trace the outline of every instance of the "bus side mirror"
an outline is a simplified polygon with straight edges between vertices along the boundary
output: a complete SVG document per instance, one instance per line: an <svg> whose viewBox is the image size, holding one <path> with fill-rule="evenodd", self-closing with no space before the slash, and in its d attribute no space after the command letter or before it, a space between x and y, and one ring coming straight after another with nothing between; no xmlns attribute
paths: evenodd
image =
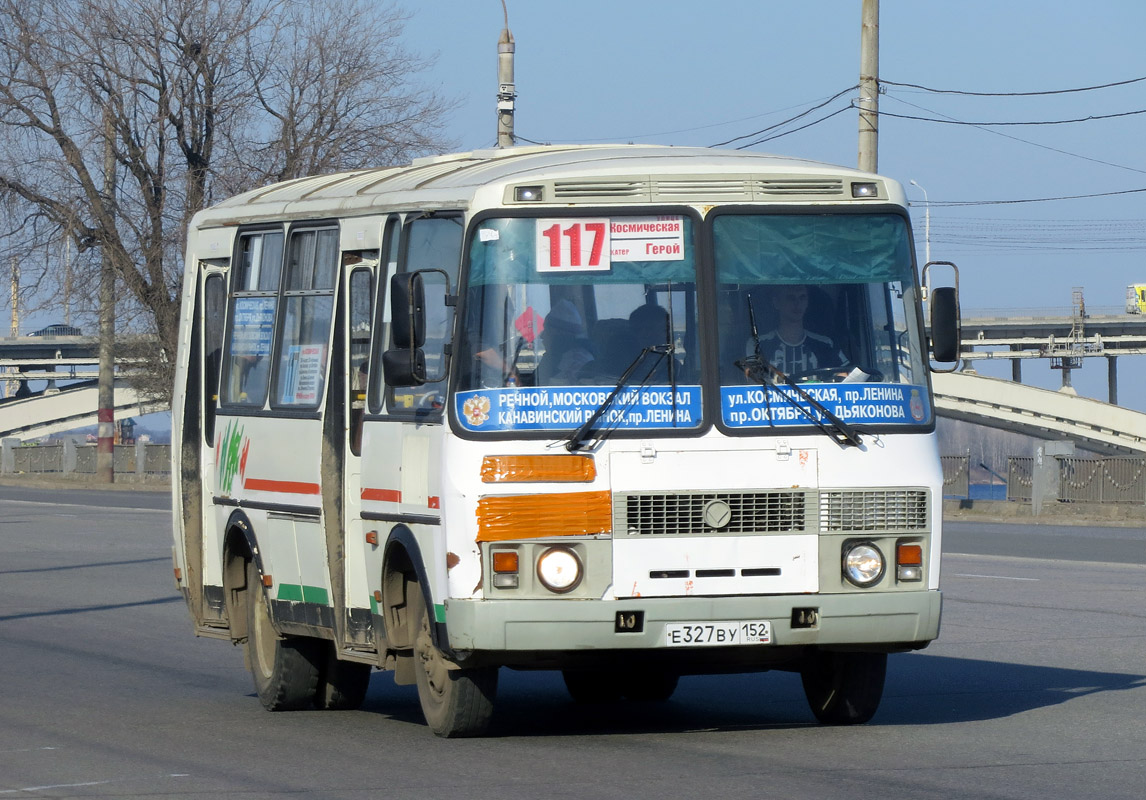
<svg viewBox="0 0 1146 800"><path fill-rule="evenodd" d="M425 355L422 347L425 342L425 296L423 276L420 272L395 274L390 283L391 317L391 348L383 353L383 371L386 384L393 387L419 386L426 382L426 370Z"/></svg>
<svg viewBox="0 0 1146 800"><path fill-rule="evenodd" d="M957 291L955 287L936 287L931 290L929 301L932 358L937 362L944 363L958 362L961 330Z"/></svg>
<svg viewBox="0 0 1146 800"><path fill-rule="evenodd" d="M391 279L390 292L392 325L391 329L392 347L396 349L421 348L425 342L425 302L424 279L420 272L395 274Z"/></svg>
<svg viewBox="0 0 1146 800"><path fill-rule="evenodd" d="M386 384L393 387L409 387L423 385L426 381L426 367L424 351L420 348L409 349L393 349L383 352L383 373Z"/></svg>

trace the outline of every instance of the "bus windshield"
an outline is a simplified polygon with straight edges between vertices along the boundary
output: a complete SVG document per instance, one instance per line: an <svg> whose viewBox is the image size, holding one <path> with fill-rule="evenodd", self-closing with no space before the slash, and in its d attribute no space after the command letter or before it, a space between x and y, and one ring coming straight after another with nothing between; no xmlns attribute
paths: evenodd
<svg viewBox="0 0 1146 800"><path fill-rule="evenodd" d="M619 380L628 372L626 385L595 425L602 429L638 430L698 427L702 420L700 383L695 241L692 220L685 215L619 216L605 217L493 218L478 223L471 242L458 357L454 410L460 427L473 432L524 431L566 431L578 428L604 403Z"/></svg>
<svg viewBox="0 0 1146 800"><path fill-rule="evenodd" d="M717 307L722 423L729 428L756 428L809 424L808 404L784 389L787 379L807 386L801 387L841 420L858 424L927 424L933 415L927 397L921 330L915 312L916 294L907 224L898 214L787 214L727 213L713 218L713 240L717 287Z"/></svg>

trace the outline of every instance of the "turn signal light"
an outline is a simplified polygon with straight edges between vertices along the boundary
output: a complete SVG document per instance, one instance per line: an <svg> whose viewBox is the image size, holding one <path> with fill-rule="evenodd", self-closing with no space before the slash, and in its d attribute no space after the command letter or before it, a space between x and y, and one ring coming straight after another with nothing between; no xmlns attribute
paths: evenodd
<svg viewBox="0 0 1146 800"><path fill-rule="evenodd" d="M486 483L509 482L592 482L596 477L595 462L591 456L581 455L507 455L503 456L486 456L483 460L481 471L482 481Z"/></svg>
<svg viewBox="0 0 1146 800"><path fill-rule="evenodd" d="M492 564L494 573L517 573L519 564L517 551L496 551L492 553Z"/></svg>
<svg viewBox="0 0 1146 800"><path fill-rule="evenodd" d="M914 542L899 542L896 549L897 577L899 581L922 581L923 548L921 544Z"/></svg>

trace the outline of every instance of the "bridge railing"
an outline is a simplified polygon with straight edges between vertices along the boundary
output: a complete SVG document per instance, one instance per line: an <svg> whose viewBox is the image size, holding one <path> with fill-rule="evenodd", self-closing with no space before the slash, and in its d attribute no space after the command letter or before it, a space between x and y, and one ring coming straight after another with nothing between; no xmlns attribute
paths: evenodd
<svg viewBox="0 0 1146 800"><path fill-rule="evenodd" d="M967 454L959 456L941 456L941 462L944 486L943 491L944 496L948 497L967 498L970 492L970 458Z"/></svg>
<svg viewBox="0 0 1146 800"><path fill-rule="evenodd" d="M0 474L95 474L97 462L97 444L77 444L69 440L24 446L16 439L4 439L3 444L3 455L0 459ZM131 445L116 445L113 454L113 468L116 474L133 475L139 478L161 478L170 476L170 445L145 442L138 442Z"/></svg>
<svg viewBox="0 0 1146 800"><path fill-rule="evenodd" d="M1034 457L1012 457L1007 458L1007 486L1006 497L1007 501L1031 502L1033 497L1033 479Z"/></svg>
<svg viewBox="0 0 1146 800"><path fill-rule="evenodd" d="M1092 458L1059 457L1059 501L1066 502L1116 503L1146 505L1146 457L1122 457Z"/></svg>

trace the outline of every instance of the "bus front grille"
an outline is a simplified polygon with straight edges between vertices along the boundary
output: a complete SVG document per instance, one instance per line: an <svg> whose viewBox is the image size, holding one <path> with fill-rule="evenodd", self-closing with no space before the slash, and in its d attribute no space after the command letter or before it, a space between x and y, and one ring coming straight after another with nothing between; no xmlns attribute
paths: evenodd
<svg viewBox="0 0 1146 800"><path fill-rule="evenodd" d="M762 492L707 492L659 494L644 493L616 495L614 499L614 535L644 536L707 535L791 532L806 531L806 497L803 491L766 491Z"/></svg>
<svg viewBox="0 0 1146 800"><path fill-rule="evenodd" d="M922 530L928 528L927 495L926 490L884 490L821 491L820 496L820 522L823 530L832 531Z"/></svg>

